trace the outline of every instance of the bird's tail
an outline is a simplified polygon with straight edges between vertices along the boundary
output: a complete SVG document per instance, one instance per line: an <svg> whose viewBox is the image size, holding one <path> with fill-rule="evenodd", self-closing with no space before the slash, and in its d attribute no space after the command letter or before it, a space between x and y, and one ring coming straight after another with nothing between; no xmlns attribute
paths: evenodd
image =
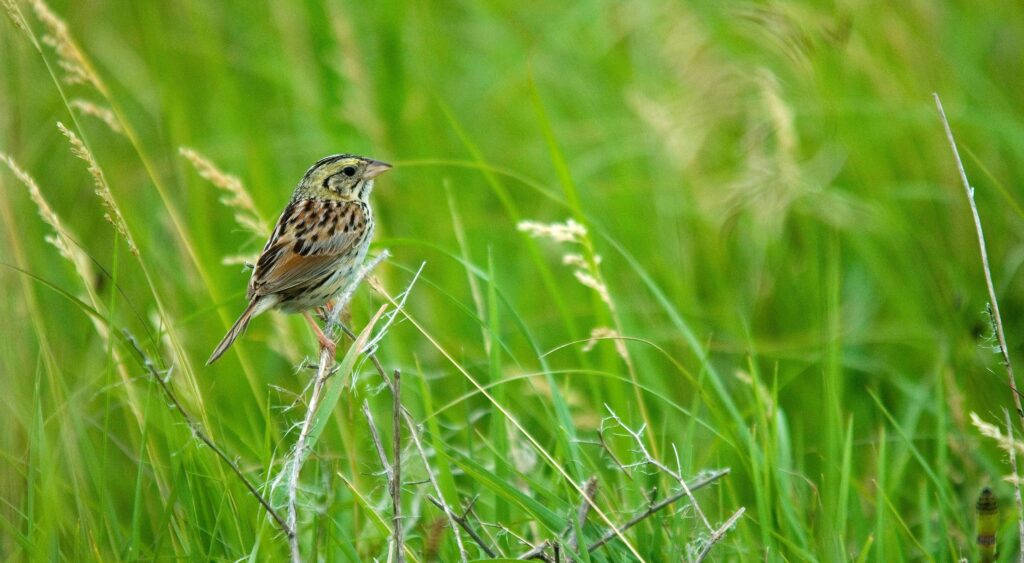
<svg viewBox="0 0 1024 563"><path fill-rule="evenodd" d="M233 343L245 330L257 309L260 299L253 299L217 346L206 363L207 367L221 357L230 347Z"/></svg>

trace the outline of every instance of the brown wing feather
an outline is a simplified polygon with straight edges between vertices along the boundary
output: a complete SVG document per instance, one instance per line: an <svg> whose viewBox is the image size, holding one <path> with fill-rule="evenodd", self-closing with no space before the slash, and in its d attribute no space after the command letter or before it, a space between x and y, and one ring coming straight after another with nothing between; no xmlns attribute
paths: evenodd
<svg viewBox="0 0 1024 563"><path fill-rule="evenodd" d="M254 270L249 288L249 298L285 291L290 288L303 285L331 271L337 261L349 252L365 227L366 218L363 206L356 202L303 200L291 203L282 215Z"/></svg>

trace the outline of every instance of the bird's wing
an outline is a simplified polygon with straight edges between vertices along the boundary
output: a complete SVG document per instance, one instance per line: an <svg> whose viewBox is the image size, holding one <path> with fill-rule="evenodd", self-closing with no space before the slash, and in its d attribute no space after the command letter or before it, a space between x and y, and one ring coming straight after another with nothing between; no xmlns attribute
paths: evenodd
<svg viewBox="0 0 1024 563"><path fill-rule="evenodd" d="M254 269L249 288L250 301L256 296L278 293L307 283L329 273L339 259L349 253L355 243L361 239L366 227L366 214L360 203L316 200L299 200L291 203L282 214Z"/></svg>

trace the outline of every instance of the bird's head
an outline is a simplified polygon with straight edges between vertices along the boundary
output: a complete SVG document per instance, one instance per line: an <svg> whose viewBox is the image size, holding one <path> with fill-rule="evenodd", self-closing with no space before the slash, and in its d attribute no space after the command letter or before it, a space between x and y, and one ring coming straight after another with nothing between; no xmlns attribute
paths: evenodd
<svg viewBox="0 0 1024 563"><path fill-rule="evenodd" d="M321 159L308 169L297 187L295 194L296 198L312 198L344 201L367 200L372 190L374 178L391 168L390 164L363 157L346 154L328 156Z"/></svg>

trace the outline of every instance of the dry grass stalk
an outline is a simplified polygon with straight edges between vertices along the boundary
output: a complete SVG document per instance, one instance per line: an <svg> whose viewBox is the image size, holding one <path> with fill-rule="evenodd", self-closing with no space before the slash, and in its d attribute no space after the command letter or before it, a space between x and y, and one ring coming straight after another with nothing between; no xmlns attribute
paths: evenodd
<svg viewBox="0 0 1024 563"><path fill-rule="evenodd" d="M194 436L216 454L222 461L228 465L236 476L240 479L247 489L268 512L282 530L290 538L294 537L294 526L289 526L249 480L231 457L226 454L219 446L208 437L197 420L185 409L168 383L169 373L165 375L160 373L153 361L147 356L133 336L125 330L123 335L130 348L135 354L147 372L158 384L168 402L171 409L179 414L185 422Z"/></svg>
<svg viewBox="0 0 1024 563"><path fill-rule="evenodd" d="M313 390L309 400L305 416L299 427L299 435L281 473L276 477L272 486L285 485L287 489L286 523L292 534L288 537L292 563L301 563L301 554L298 541L298 487L300 471L309 454L308 442L316 413L321 402L323 389L328 379L334 372L335 360L331 351L325 348L320 351L317 373L313 383ZM362 280L378 265L391 254L385 249L373 259L362 266L356 273L343 292L336 298L334 308L337 312L345 307ZM369 331L384 312L383 306L372 319L357 341L361 348L369 335ZM333 334L336 320L332 316L325 331L329 335Z"/></svg>
<svg viewBox="0 0 1024 563"><path fill-rule="evenodd" d="M578 509L575 525L571 525L570 535L568 542L571 551L576 551L578 548L578 542L577 529L582 530L586 522L598 485L598 480L597 476L592 476L585 484L583 488L584 494L584 498Z"/></svg>
<svg viewBox="0 0 1024 563"><path fill-rule="evenodd" d="M1008 382L1018 415L1024 426L1024 410L1016 384L1004 331L988 258L983 229L974 196L974 188L970 186L948 121L945 114L938 94L932 94L942 121L945 131L971 210L976 231L983 271L987 287L992 316L999 348L1008 377Z"/></svg>
<svg viewBox="0 0 1024 563"><path fill-rule="evenodd" d="M1012 475L1017 476L1019 475L1017 466L1015 441L1013 435L1013 428L1010 415L1008 409L1003 409L1007 433L1007 437L1011 446L1008 451ZM1018 514L1024 514L1024 500L1022 500L1021 485L1018 478L1013 483ZM1019 539L1021 547L1018 553L1018 562L1024 563L1024 519L1018 518L1017 521L1018 525Z"/></svg>
<svg viewBox="0 0 1024 563"><path fill-rule="evenodd" d="M680 471L671 469L650 453L644 444L643 435L646 427L642 426L635 431L628 427L611 408L605 405L610 414L609 419L613 421L627 433L634 442L638 452L644 458L637 462L625 465L625 468L630 469L650 465L664 473L680 484L685 494L690 498L691 504L706 528L710 531L714 530L687 484Z"/></svg>
<svg viewBox="0 0 1024 563"><path fill-rule="evenodd" d="M616 340L616 350L622 359L633 384L634 396L645 424L650 424L651 420L647 406L641 390L638 373L624 341L621 336L624 332L622 322L616 305L605 281L600 267L602 260L589 236L589 232L585 226L571 218L563 224L557 223L545 224L532 221L522 221L518 223L517 228L535 238L546 238L560 244L574 244L583 250L583 254L570 252L562 255L563 264L573 268L573 274L579 283L595 292L606 306L611 318L613 327L609 329L619 336ZM651 437L649 445L655 456L659 455L657 442Z"/></svg>
<svg viewBox="0 0 1024 563"><path fill-rule="evenodd" d="M78 111L82 114L98 118L102 121L114 132L123 135L124 130L116 116L111 109L96 104L90 101L79 98L69 101L69 107Z"/></svg>
<svg viewBox="0 0 1024 563"><path fill-rule="evenodd" d="M45 237L46 241L55 247L62 256L74 265L76 271L86 284L91 284L94 276L91 263L86 255L71 240L68 236L61 220L45 198L35 180L25 171L7 154L0 152L0 160L9 168L12 173L28 190L30 198L36 206L43 221L53 229L54 233Z"/></svg>
<svg viewBox="0 0 1024 563"><path fill-rule="evenodd" d="M499 556L476 531L469 522L468 517L469 509L461 515L457 515L442 501L429 494L427 497L429 501L444 512L451 517L454 522L469 535L485 554L490 558L496 558ZM424 462L426 465L426 460L424 457Z"/></svg>
<svg viewBox="0 0 1024 563"><path fill-rule="evenodd" d="M714 531L696 559L696 563L702 563L708 555L715 544L719 542L745 512L745 507L740 507L724 524Z"/></svg>
<svg viewBox="0 0 1024 563"><path fill-rule="evenodd" d="M23 15L14 0L0 0L0 4L2 4L5 11L8 15L15 27L27 35L30 39L34 39L31 31Z"/></svg>
<svg viewBox="0 0 1024 563"><path fill-rule="evenodd" d="M124 239L130 252L138 258L139 251L131 235L126 222L115 200L103 173L95 158L78 135L69 129L61 122L57 122L57 127L70 143L72 154L85 162L94 182L96 195L99 197L106 212L104 217Z"/></svg>
<svg viewBox="0 0 1024 563"><path fill-rule="evenodd" d="M234 220L243 228L257 235L266 236L269 231L267 224L260 214L251 196L245 188L240 179L221 170L207 158L193 149L186 147L179 147L179 153L192 164L200 176L224 192L221 202L229 208L235 211Z"/></svg>
<svg viewBox="0 0 1024 563"><path fill-rule="evenodd" d="M401 473L402 431L402 415L403 409L401 399L401 372L396 369L393 374L392 396L393 400L393 440L392 444L393 450L392 478L389 484L389 493L392 499L393 539L393 560L398 563L402 563L404 556L403 526L401 505L402 479Z"/></svg>
<svg viewBox="0 0 1024 563"><path fill-rule="evenodd" d="M984 234L974 195L974 189L969 182L950 126L938 94L933 92L934 100L970 207L975 228L991 312L991 319L994 326L999 349L1007 375L1007 379L1016 411L1023 428L1024 426L1024 410L1017 387L1005 335L988 258ZM1015 460L1015 454L1011 453L1015 492L1020 526L1019 560L1024 563L1024 505L1021 501L1020 485ZM1015 450L1011 432L1009 451Z"/></svg>
<svg viewBox="0 0 1024 563"><path fill-rule="evenodd" d="M713 483L728 474L730 470L726 468L707 473L703 477L699 477L687 486L689 494L685 491L681 491L651 505L641 513L615 529L608 531L599 539L587 547L588 552L592 552L617 537L622 537L623 533L645 519L685 497L691 496L692 492L703 488Z"/></svg>
<svg viewBox="0 0 1024 563"><path fill-rule="evenodd" d="M45 44L53 48L57 55L58 64L65 73L65 81L70 84L89 84L107 98L107 89L94 70L84 54L73 39L64 20L57 16L43 0L31 0L31 4L36 16L46 29L42 39Z"/></svg>
<svg viewBox="0 0 1024 563"><path fill-rule="evenodd" d="M537 440L508 409L498 402L490 392L455 360L452 356L422 324L405 309L401 309L401 313L410 324L429 341L431 345L443 355L475 389L493 405L507 420L516 430L572 488L582 495L584 491L572 478L569 474L540 444ZM591 504L592 509L598 517L608 525L613 527L613 535L617 533L618 527L614 525L608 515L596 504ZM619 538L627 549L638 559L643 559L635 547L621 534ZM370 353L369 357L385 381L387 377L375 354ZM381 287L381 294L392 304L396 303L395 298L386 293ZM407 420L411 419L406 412Z"/></svg>

